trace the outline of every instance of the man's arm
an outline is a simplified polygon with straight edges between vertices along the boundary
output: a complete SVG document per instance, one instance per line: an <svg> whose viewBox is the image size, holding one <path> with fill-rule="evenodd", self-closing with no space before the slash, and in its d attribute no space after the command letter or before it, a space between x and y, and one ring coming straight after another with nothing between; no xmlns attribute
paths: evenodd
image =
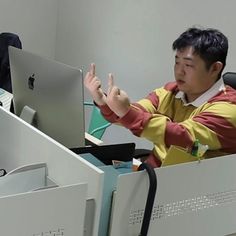
<svg viewBox="0 0 236 236"><path fill-rule="evenodd" d="M151 114L142 110L134 108L131 108L127 114L119 120L121 124L132 131L135 135L143 137L149 140L158 146L164 145L165 148L175 145L185 148L191 147L194 141L198 139L200 143L209 145L209 150L221 150L227 153L236 153L236 105L234 104L222 102L216 102L204 107L203 109L182 122L174 122L167 116L156 114Z"/></svg>

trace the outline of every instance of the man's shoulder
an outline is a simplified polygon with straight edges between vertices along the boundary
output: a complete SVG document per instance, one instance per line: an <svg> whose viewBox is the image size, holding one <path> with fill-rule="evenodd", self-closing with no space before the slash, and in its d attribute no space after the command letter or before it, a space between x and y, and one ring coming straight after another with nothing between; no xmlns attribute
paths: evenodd
<svg viewBox="0 0 236 236"><path fill-rule="evenodd" d="M178 90L179 92L178 87L176 82L169 82L167 83L162 87L166 90L172 92L178 92Z"/></svg>
<svg viewBox="0 0 236 236"><path fill-rule="evenodd" d="M232 104L235 104L236 106L236 90L231 87L226 85L225 88L225 90L220 92L213 97L208 101L209 103L218 102L228 102Z"/></svg>
<svg viewBox="0 0 236 236"><path fill-rule="evenodd" d="M167 83L161 88L164 93L169 94L176 95L179 90L177 85L176 82L169 82Z"/></svg>
<svg viewBox="0 0 236 236"><path fill-rule="evenodd" d="M163 86L154 90L154 94L158 96L158 97L163 96L163 97L170 96L175 96L178 92L179 90L177 85L176 82L169 82L167 83Z"/></svg>

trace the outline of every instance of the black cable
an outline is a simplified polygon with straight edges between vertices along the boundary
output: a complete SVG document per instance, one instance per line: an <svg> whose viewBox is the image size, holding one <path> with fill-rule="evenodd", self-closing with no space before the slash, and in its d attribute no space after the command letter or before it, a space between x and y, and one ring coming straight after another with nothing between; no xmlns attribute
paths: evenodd
<svg viewBox="0 0 236 236"><path fill-rule="evenodd" d="M6 170L4 169L0 169L0 177L1 177L7 174Z"/></svg>
<svg viewBox="0 0 236 236"><path fill-rule="evenodd" d="M149 189L146 204L143 219L141 229L139 236L147 236L148 231L151 218L152 214L152 211L156 193L157 185L157 180L156 175L154 170L151 166L146 163L143 163L139 166L138 171L146 169L147 172L149 177L149 184L150 182Z"/></svg>

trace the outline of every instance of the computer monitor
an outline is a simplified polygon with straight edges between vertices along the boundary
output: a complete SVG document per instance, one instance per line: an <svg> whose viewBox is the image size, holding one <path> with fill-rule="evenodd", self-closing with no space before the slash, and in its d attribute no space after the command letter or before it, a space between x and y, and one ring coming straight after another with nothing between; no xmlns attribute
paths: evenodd
<svg viewBox="0 0 236 236"><path fill-rule="evenodd" d="M81 70L47 58L42 57L27 51L12 47L9 47L9 55L11 75L13 94L14 113L33 125L43 132L64 145L69 148L81 147L85 145L84 111L84 107L83 103L84 99L83 88L83 76Z"/></svg>

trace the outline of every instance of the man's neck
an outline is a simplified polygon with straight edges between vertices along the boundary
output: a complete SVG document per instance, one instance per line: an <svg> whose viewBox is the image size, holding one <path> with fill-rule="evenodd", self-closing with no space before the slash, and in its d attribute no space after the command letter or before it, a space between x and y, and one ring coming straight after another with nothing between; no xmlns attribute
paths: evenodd
<svg viewBox="0 0 236 236"><path fill-rule="evenodd" d="M187 103L191 103L192 102L202 95L204 93L200 94L197 95L196 93L196 95L192 94L194 95L190 95L184 94L185 99Z"/></svg>

